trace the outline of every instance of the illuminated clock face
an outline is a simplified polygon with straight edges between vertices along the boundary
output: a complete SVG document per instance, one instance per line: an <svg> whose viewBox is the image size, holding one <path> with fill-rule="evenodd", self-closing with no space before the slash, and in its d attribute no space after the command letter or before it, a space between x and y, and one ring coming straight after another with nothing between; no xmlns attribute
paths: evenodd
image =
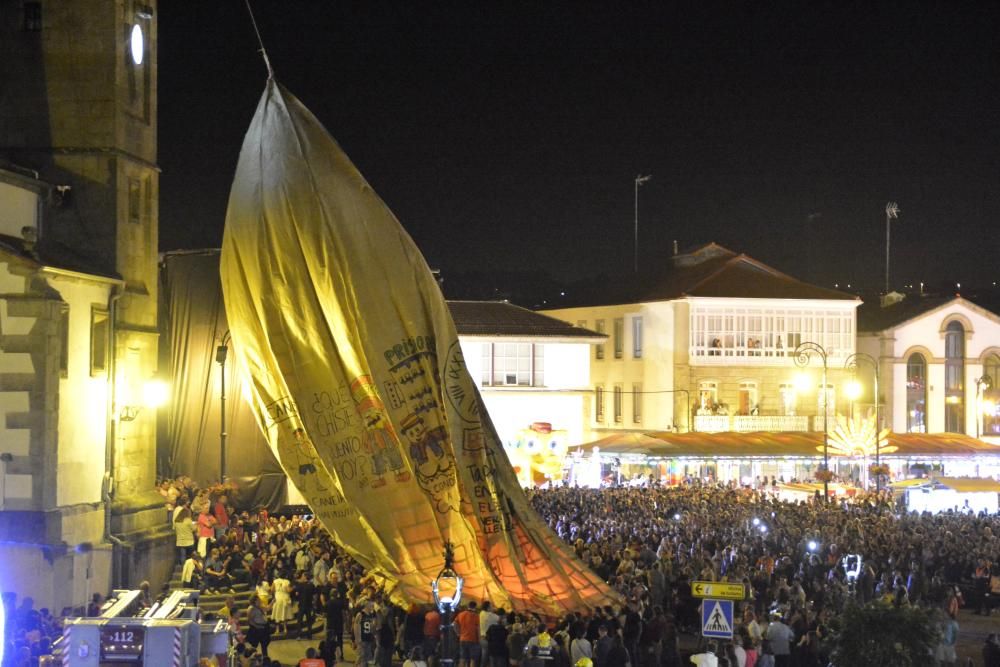
<svg viewBox="0 0 1000 667"><path fill-rule="evenodd" d="M141 65L143 60L144 50L144 36L140 25L136 24L132 26L129 43L131 56L133 61L136 65Z"/></svg>

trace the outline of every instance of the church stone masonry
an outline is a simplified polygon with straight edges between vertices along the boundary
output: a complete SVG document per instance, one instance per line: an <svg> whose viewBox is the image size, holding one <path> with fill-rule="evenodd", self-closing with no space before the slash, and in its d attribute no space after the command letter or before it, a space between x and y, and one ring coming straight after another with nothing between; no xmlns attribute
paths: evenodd
<svg viewBox="0 0 1000 667"><path fill-rule="evenodd" d="M157 3L153 0L76 0L72 2L16 0L0 3L0 165L10 184L38 190L38 223L21 238L9 238L28 228L0 230L0 276L5 287L0 309L0 405L3 434L27 431L28 447L23 432L7 442L17 450L7 468L6 503L0 513L0 540L18 544L13 562L22 563L34 547L50 566L27 567L0 580L0 587L24 594L41 589L36 601L58 609L85 603L85 592L106 590L106 584L132 586L147 578L155 585L167 578L173 539L155 485L156 410L144 409L123 421L122 408L135 402L143 384L157 375L157 267L158 227L157 106ZM94 367L92 338L107 317L107 361ZM68 338L59 328L68 310ZM61 591L52 581L75 581ZM69 353L69 370L62 368L61 355Z"/></svg>

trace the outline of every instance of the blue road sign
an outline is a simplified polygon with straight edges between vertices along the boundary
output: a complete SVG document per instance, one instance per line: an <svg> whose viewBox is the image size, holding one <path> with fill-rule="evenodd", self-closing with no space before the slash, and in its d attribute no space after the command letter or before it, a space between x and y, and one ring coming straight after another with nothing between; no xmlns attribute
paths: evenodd
<svg viewBox="0 0 1000 667"><path fill-rule="evenodd" d="M704 637L726 639L731 639L733 635L733 600L722 600L704 599L702 606L702 633Z"/></svg>

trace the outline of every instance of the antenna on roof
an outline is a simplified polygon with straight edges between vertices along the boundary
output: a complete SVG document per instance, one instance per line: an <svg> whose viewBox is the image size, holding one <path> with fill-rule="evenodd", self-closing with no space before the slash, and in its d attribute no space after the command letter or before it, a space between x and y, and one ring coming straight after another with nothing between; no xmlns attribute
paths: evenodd
<svg viewBox="0 0 1000 667"><path fill-rule="evenodd" d="M885 293L889 294L889 278L890 256L890 220L898 218L900 210L896 202L888 202L885 207L886 219L886 255L885 278Z"/></svg>
<svg viewBox="0 0 1000 667"><path fill-rule="evenodd" d="M638 273L638 194L639 186L646 183L651 179L651 175L637 175L635 179L635 198L634 241L634 271Z"/></svg>

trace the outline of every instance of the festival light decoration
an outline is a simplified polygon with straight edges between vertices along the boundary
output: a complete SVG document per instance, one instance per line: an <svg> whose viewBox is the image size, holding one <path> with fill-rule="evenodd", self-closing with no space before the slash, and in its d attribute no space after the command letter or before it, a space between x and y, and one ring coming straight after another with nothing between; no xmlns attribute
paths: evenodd
<svg viewBox="0 0 1000 667"><path fill-rule="evenodd" d="M893 453L899 448L888 444L889 429L884 429L877 433L877 444L876 439L877 425L875 415L870 414L866 416L857 416L849 418L842 415L837 415L834 427L830 435L829 447L831 455L843 457L862 458L865 464L862 468L862 487L867 489L869 476L872 472L867 465L867 459L877 453L882 454ZM883 474L880 467L877 474Z"/></svg>

